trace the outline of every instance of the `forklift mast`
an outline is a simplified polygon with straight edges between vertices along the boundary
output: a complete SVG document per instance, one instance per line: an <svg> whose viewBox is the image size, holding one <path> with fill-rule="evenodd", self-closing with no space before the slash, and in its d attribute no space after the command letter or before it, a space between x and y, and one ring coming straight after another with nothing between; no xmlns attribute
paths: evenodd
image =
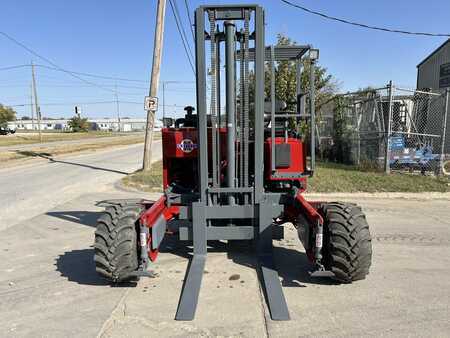
<svg viewBox="0 0 450 338"><path fill-rule="evenodd" d="M302 91L300 83L303 59L312 48L308 46L265 46L264 29L264 10L258 5L224 5L220 6L201 6L195 12L196 84L196 116L190 108L185 118L175 121L175 127L167 126L163 129L164 183L167 200L172 204L179 205L180 211L187 207L191 226L180 225L179 232L181 240L193 240L194 255L189 270L177 313L177 319L193 319L207 252L207 240L255 240L261 265L262 276L273 318L288 319L287 307L272 260L273 219L283 212L283 195L288 194L295 195L295 190L305 190L305 177L312 175L314 164L314 128L309 128L309 137L302 136L295 130L289 130L288 120L301 121L314 125L314 83L313 79L308 97ZM276 61L294 61L297 66L297 99L295 111L283 111L285 104L276 104L275 81L275 65ZM264 87L266 63L271 67L271 96L266 99ZM314 60L309 68L314 79ZM307 97L310 105L307 113L305 107ZM221 76L222 65L225 70L225 77ZM182 207L187 200L192 204ZM306 141L310 143L309 152L306 146Z"/></svg>

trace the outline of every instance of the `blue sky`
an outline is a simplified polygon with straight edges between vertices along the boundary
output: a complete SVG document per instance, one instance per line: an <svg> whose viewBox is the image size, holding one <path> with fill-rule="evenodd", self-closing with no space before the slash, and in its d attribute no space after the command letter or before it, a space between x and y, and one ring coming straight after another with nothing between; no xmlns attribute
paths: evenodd
<svg viewBox="0 0 450 338"><path fill-rule="evenodd" d="M9 34L62 67L71 70L145 81L149 79L153 42L156 0L136 0L130 1L108 0L84 0L72 1L50 0L17 0L2 2L1 30ZM416 82L416 65L446 39L411 36L372 31L324 20L290 7L277 0L256 1L266 9L266 44L274 43L277 33L283 33L302 44L311 44L321 50L321 63L341 84L341 90L345 91L367 86L381 86L392 80L400 86L414 87ZM375 1L347 0L336 1L326 0L292 0L302 5L335 16L373 25L407 30L446 33L450 30L447 17L450 12L450 2L446 0L379 0ZM72 116L74 104L81 105L84 114L91 117L117 116L113 92L88 85L65 74L38 67L37 71L39 98L42 105L42 115L52 117ZM194 81L193 76L183 50L170 7L168 3L166 14L166 29L161 80ZM0 72L0 102L7 105L29 104L31 76L29 67ZM144 117L143 98L148 90L148 84L144 83L85 78L111 89L118 85L121 116ZM0 35L0 67L31 63L46 64ZM166 105L176 105L195 104L194 84L170 84L166 93ZM188 29L184 0L176 0L186 28ZM20 115L30 115L30 106L15 107ZM188 0L192 12L198 5L211 1ZM168 114L182 109L171 106L167 108ZM212 1L221 4L243 1Z"/></svg>

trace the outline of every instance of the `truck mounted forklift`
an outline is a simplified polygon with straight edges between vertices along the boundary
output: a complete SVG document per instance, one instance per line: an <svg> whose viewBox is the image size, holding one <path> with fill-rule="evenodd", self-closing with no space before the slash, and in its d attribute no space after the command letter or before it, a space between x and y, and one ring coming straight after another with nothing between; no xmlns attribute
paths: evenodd
<svg viewBox="0 0 450 338"><path fill-rule="evenodd" d="M165 119L162 131L163 161L163 194L156 202L144 200L121 200L109 201L105 211L99 219L95 236L95 263L98 274L116 283L148 275L149 264L157 259L159 247L166 236L173 236L192 245L193 254L186 274L175 320L194 320L208 249L208 241L243 241L252 242L257 260L258 275L272 320L289 320L289 312L274 262L273 241L283 238L283 226L294 226L312 266L311 276L320 278L329 277L345 284L365 278L369 271L372 255L371 238L366 218L359 206L349 203L308 201L304 197L308 177L313 176L315 165L315 66L320 53L309 45L279 46L265 46L263 9L257 5L219 5L197 7L195 15L196 85L196 109L187 106L185 118ZM276 62L288 61L296 64L296 102L282 102L278 100L275 85ZM302 72L308 69L310 78L308 90L301 87ZM265 90L265 79L270 77L269 96Z"/></svg>

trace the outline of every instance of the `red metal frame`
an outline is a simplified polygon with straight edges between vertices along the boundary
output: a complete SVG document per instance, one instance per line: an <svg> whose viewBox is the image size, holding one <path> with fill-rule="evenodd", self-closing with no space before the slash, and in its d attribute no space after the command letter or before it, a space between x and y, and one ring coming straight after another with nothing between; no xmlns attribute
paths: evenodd
<svg viewBox="0 0 450 338"><path fill-rule="evenodd" d="M158 249L152 249L151 241L152 241L151 233L151 229L160 216L162 215L167 222L179 214L179 208L176 204L169 207L166 204L166 196L161 196L152 206L142 213L140 217L140 223L144 225L150 229L147 240L147 247L149 248L148 255L151 261L155 261L159 252Z"/></svg>
<svg viewBox="0 0 450 338"><path fill-rule="evenodd" d="M285 205L283 219L284 221L293 223L295 225L300 214L304 215L307 219L310 227L314 228L319 224L323 225L324 221L322 216L318 210L323 202L313 201L307 201L301 194L301 192L298 192L295 197L295 204L291 205ZM311 249L306 251L308 258L311 262L315 262L314 253Z"/></svg>

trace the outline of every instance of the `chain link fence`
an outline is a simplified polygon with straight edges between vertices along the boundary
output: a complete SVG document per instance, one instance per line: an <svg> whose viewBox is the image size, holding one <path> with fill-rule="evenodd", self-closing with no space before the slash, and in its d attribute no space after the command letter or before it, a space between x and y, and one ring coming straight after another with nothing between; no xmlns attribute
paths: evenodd
<svg viewBox="0 0 450 338"><path fill-rule="evenodd" d="M447 157L450 153L450 133L448 113L449 92L437 93L405 89L396 87L391 83L386 87L374 89L370 88L352 93L337 95L320 106L317 113L318 154L320 159L340 163L356 165L362 169L375 169L389 173L392 170L438 175L442 173Z"/></svg>

